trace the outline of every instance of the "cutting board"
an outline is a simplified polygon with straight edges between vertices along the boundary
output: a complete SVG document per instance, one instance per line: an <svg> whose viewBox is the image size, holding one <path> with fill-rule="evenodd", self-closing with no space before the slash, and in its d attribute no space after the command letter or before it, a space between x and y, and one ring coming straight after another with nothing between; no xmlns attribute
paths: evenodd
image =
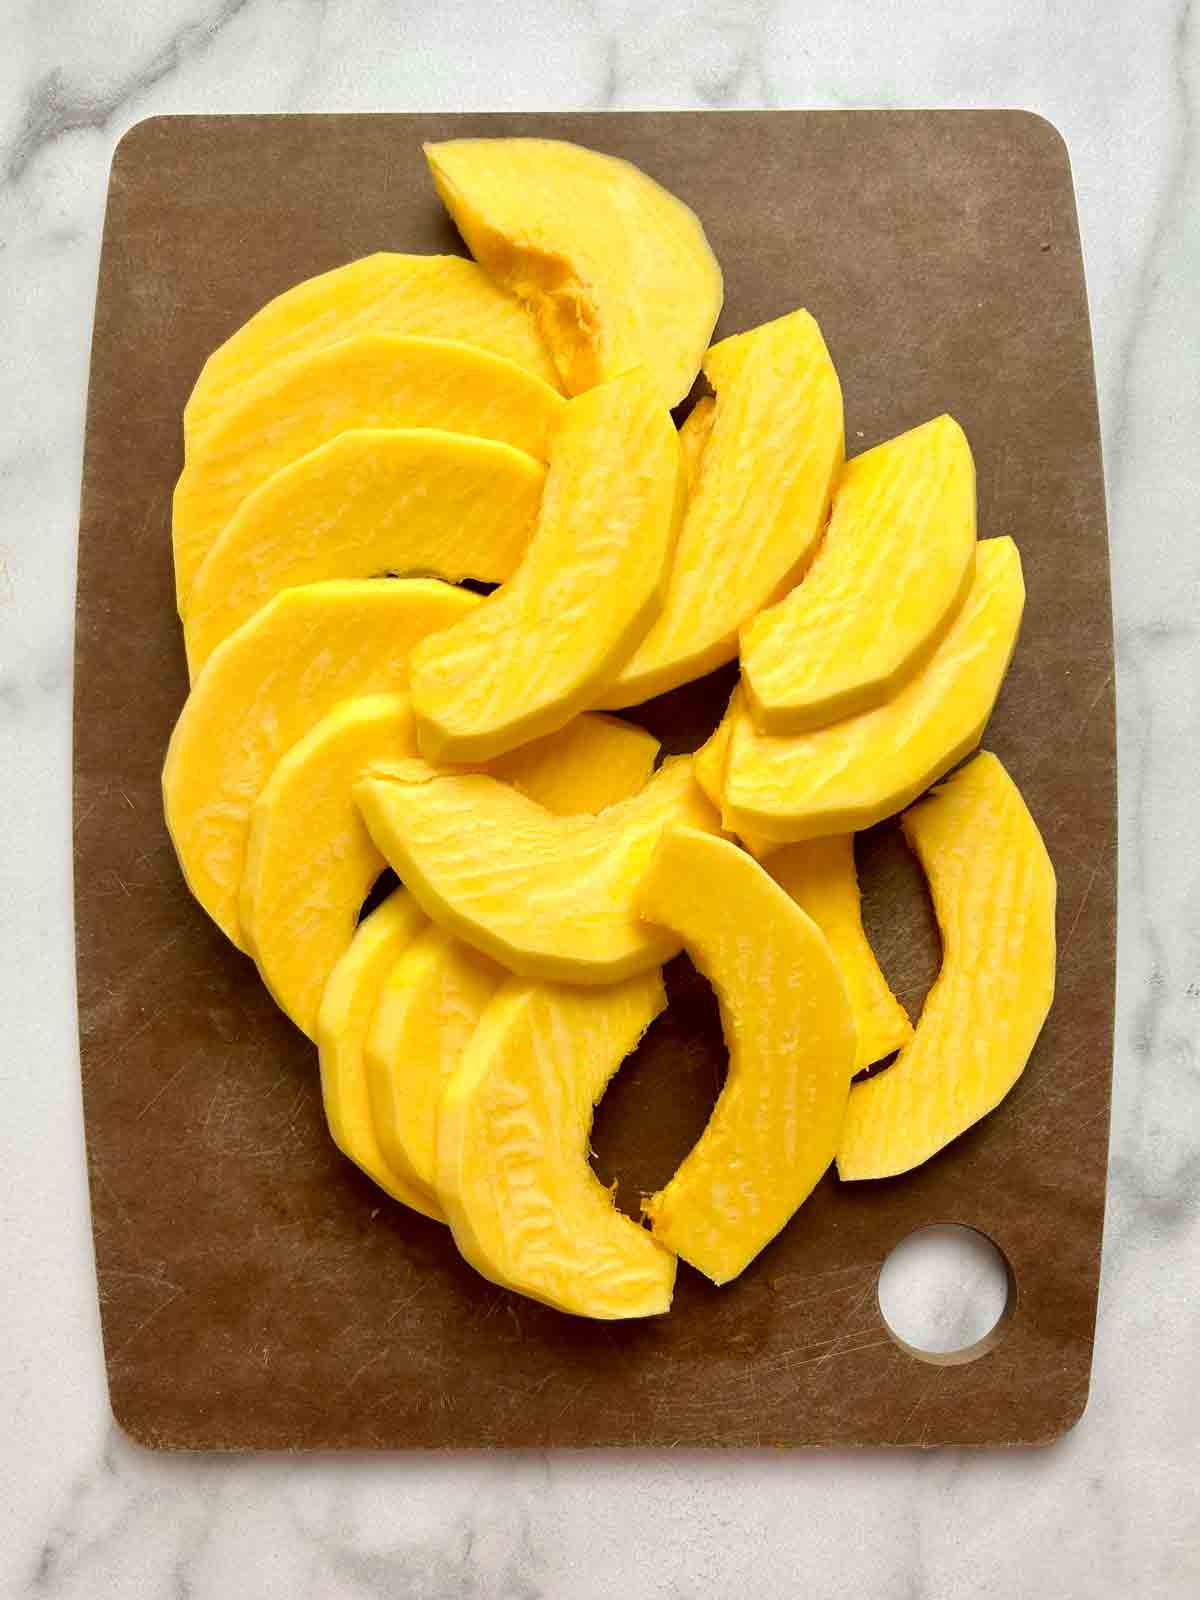
<svg viewBox="0 0 1200 1600"><path fill-rule="evenodd" d="M96 1258L110 1394L117 1423L146 1445L180 1448L1013 1444L1050 1441L1080 1416L1088 1392L1102 1228L1111 1065L1115 869L1112 656L1104 498L1085 290L1067 150L1047 122L1018 112L218 117L151 119L124 137L113 163L97 296L80 531L75 724L75 812L79 1019ZM851 454L947 409L964 424L978 459L980 533L1017 537L1030 591L1021 642L986 738L1023 789L1059 872L1060 967L1056 1005L1020 1084L996 1112L919 1171L887 1182L841 1185L830 1174L791 1224L736 1283L719 1290L683 1267L672 1314L640 1324L588 1324L495 1289L462 1264L445 1230L391 1203L339 1154L324 1131L314 1050L275 1009L250 962L229 946L186 893L163 826L158 774L187 685L171 574L170 503L181 460L180 413L204 357L267 299L300 279L374 250L461 250L424 173L420 141L468 134L564 136L635 160L700 214L727 276L722 335L805 305L818 317L843 381ZM671 1008L616 1079L597 1116L596 1167L628 1209L667 1176L705 1124L725 1059L713 998L682 957L668 971ZM997 1333L959 1362L921 1360L889 1336L876 1302L880 1263L915 1228L942 1221L970 1224L999 1245L1013 1274L1009 1310ZM937 939L922 881L892 825L859 840L869 928L896 990L915 1011L939 961ZM669 750L692 749L717 721L732 679L729 669L643 709Z"/></svg>

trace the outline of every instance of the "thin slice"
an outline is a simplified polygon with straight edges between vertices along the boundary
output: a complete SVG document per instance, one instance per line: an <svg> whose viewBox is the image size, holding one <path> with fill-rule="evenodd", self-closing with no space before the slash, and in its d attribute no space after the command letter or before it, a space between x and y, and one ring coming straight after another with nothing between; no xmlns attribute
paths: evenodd
<svg viewBox="0 0 1200 1600"><path fill-rule="evenodd" d="M501 357L455 341L362 334L310 353L300 352L244 385L193 446L176 487L173 504L173 531L177 600L184 614L198 567L245 498L275 473L349 428L433 428L501 441L544 461L565 402L547 383Z"/></svg>
<svg viewBox="0 0 1200 1600"><path fill-rule="evenodd" d="M720 311L723 294L721 272L698 219L688 207L636 167L613 156L560 141L527 138L457 139L424 146L437 190L477 261L530 308L569 393L576 394L640 364L652 371L661 402L671 408L688 394Z"/></svg>
<svg viewBox="0 0 1200 1600"><path fill-rule="evenodd" d="M595 1106L618 1067L667 1002L658 971L593 991L509 980L489 1004L441 1101L437 1144L437 1192L462 1255L489 1280L575 1315L610 1320L657 1315L671 1307L676 1259L643 1228L619 1212L589 1165L589 1135Z"/></svg>
<svg viewBox="0 0 1200 1600"><path fill-rule="evenodd" d="M759 734L744 704L735 711L723 786L724 825L738 832L783 842L862 830L901 810L975 747L990 715L1017 639L1024 602L1024 588L1017 546L1008 537L979 542L973 587L948 633L925 667L882 706L814 732L789 736Z"/></svg>
<svg viewBox="0 0 1200 1600"><path fill-rule="evenodd" d="M663 836L637 897L641 915L681 938L694 964L715 988L730 1058L726 1079L706 1128L666 1187L645 1204L655 1237L717 1284L734 1279L782 1229L828 1168L838 1147L855 1055L855 1025L845 985L827 940L814 923L752 859L732 843L687 829L670 829Z"/></svg>
<svg viewBox="0 0 1200 1600"><path fill-rule="evenodd" d="M843 457L843 408L837 375L815 319L802 310L714 345L705 358L704 369L716 389L715 411L678 541L662 613L598 703L612 709L639 703L707 673L737 656L738 628L785 593L805 570L825 523L833 481Z"/></svg>
<svg viewBox="0 0 1200 1600"><path fill-rule="evenodd" d="M171 737L163 773L164 808L169 831L189 888L212 918L235 943L241 945L238 906L252 808L280 758L342 699L405 687L409 650L423 637L458 620L481 601L469 592L427 580L336 581L284 591L219 646L194 684Z"/></svg>
<svg viewBox="0 0 1200 1600"><path fill-rule="evenodd" d="M658 612L684 500L682 455L676 430L643 371L637 369L568 402L555 442L538 524L525 555L512 579L460 624L436 637L413 655L411 682L423 751L433 760L457 762L487 760L561 727L588 706L634 648Z"/></svg>
<svg viewBox="0 0 1200 1600"><path fill-rule="evenodd" d="M942 937L943 960L912 1039L891 1066L853 1088L837 1156L842 1179L879 1178L906 1172L921 1164L997 1106L1022 1074L1052 1003L1055 979L1055 874L1039 832L1017 788L997 758L985 751L903 816L902 827L925 870Z"/></svg>
<svg viewBox="0 0 1200 1600"><path fill-rule="evenodd" d="M518 975L558 982L608 984L650 970L677 953L680 941L639 921L633 909L636 888L663 829L673 822L715 831L718 819L693 780L689 756L667 760L639 794L593 817L557 817L490 776L445 777L418 785L379 775L361 780L354 793L376 844L432 919Z"/></svg>
<svg viewBox="0 0 1200 1600"><path fill-rule="evenodd" d="M330 579L433 575L454 583L466 578L500 584L514 573L528 543L541 501L546 468L532 457L503 443L432 429L350 429L275 473L244 500L202 561L189 596L184 628L190 670L193 678L216 645L282 589Z"/></svg>
<svg viewBox="0 0 1200 1600"><path fill-rule="evenodd" d="M847 463L837 482L828 529L809 573L787 597L751 620L741 631L742 681L756 726L774 735L804 732L859 713L888 700L928 660L960 609L973 579L976 541L975 468L966 435L951 417L944 415L880 445Z"/></svg>

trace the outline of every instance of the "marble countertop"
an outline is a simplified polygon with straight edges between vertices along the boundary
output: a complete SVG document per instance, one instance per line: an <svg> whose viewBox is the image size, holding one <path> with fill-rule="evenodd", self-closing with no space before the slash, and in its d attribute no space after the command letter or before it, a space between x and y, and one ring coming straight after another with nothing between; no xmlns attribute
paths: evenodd
<svg viewBox="0 0 1200 1600"><path fill-rule="evenodd" d="M1200 163L1196 108L1200 31L1190 0L1076 6L1048 1L709 0L392 4L384 0L23 1L0 17L0 1116L0 1266L6 1286L0 1354L0 1591L7 1597L432 1597L765 1596L1181 1598L1200 1592L1200 1331L1195 1284L1200 1280L1200 856L1192 845L1200 738L1198 614ZM1043 112L1066 136L1075 170L1094 326L1112 535L1121 775L1121 911L1112 1168L1092 1404L1079 1428L1053 1449L1002 1454L541 1454L247 1459L157 1457L125 1442L107 1413L87 1209L74 1016L70 836L70 709L74 554L89 336L108 163L119 136L138 119L160 112L754 107L1019 106Z"/></svg>

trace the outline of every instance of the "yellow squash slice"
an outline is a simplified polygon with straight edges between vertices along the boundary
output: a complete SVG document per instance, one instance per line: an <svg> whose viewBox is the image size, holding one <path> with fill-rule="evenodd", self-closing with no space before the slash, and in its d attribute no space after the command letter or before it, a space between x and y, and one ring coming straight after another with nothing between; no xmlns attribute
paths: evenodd
<svg viewBox="0 0 1200 1600"><path fill-rule="evenodd" d="M354 793L375 842L431 918L518 975L555 982L608 984L652 969L679 952L679 940L638 920L633 908L636 889L662 830L673 822L713 831L717 818L692 778L690 757L678 757L665 762L640 793L594 817L558 817L490 776L445 777L417 785L381 776L361 780Z"/></svg>
<svg viewBox="0 0 1200 1600"><path fill-rule="evenodd" d="M196 442L177 484L172 508L177 600L184 615L197 568L242 502L273 474L347 429L428 427L499 440L544 461L564 403L556 390L513 363L472 346L451 341L365 334L292 357L247 383Z"/></svg>
<svg viewBox="0 0 1200 1600"><path fill-rule="evenodd" d="M855 1073L902 1047L914 1032L907 1014L891 990L866 937L861 918L861 901L851 835L837 835L783 847L773 852L765 870L825 934L846 986L857 1034Z"/></svg>
<svg viewBox="0 0 1200 1600"><path fill-rule="evenodd" d="M284 591L219 646L194 684L171 737L163 773L164 810L171 837L189 888L220 928L240 947L238 903L252 808L281 756L341 700L405 686L409 651L421 638L460 619L481 602L476 595L433 580L336 581Z"/></svg>
<svg viewBox="0 0 1200 1600"><path fill-rule="evenodd" d="M530 307L569 393L576 394L638 365L652 372L661 403L672 408L688 394L720 311L723 294L721 272L698 220L690 209L637 168L620 159L568 143L538 138L458 139L424 147L437 190L473 254L492 276Z"/></svg>
<svg viewBox="0 0 1200 1600"><path fill-rule="evenodd" d="M880 1178L905 1172L921 1164L998 1105L1022 1073L1050 1008L1055 985L1055 874L1039 832L1017 788L997 758L985 751L903 816L902 826L926 873L943 942L943 962L912 1039L889 1068L853 1087L838 1153L838 1172L842 1179Z"/></svg>
<svg viewBox="0 0 1200 1600"><path fill-rule="evenodd" d="M902 809L977 745L989 717L1015 645L1025 599L1020 558L1011 538L980 541L973 585L952 626L930 660L889 702L857 716L805 734L774 736L758 733L743 703L734 710L723 788L724 825L740 833L786 842L865 829Z"/></svg>
<svg viewBox="0 0 1200 1600"><path fill-rule="evenodd" d="M191 590L184 622L190 672L194 678L215 646L282 589L329 579L433 575L455 583L466 577L497 584L511 576L526 549L541 500L546 468L532 457L499 442L431 429L351 429L267 478L239 507L202 562Z"/></svg>
<svg viewBox="0 0 1200 1600"><path fill-rule="evenodd" d="M509 980L487 1007L443 1096L437 1123L437 1192L462 1255L489 1280L573 1314L606 1320L665 1314L671 1305L676 1259L643 1228L619 1212L589 1165L589 1138L594 1108L619 1065L667 1003L659 972L651 972L618 984L587 990Z"/></svg>
<svg viewBox="0 0 1200 1600"><path fill-rule="evenodd" d="M662 613L599 702L612 709L638 703L705 674L737 656L738 629L761 609L779 599L803 573L824 527L833 481L843 457L843 409L839 381L817 324L807 312L799 311L718 343L706 355L703 368L716 389L715 407L676 550Z"/></svg>
<svg viewBox="0 0 1200 1600"><path fill-rule="evenodd" d="M748 855L730 842L686 829L666 831L637 896L641 915L681 938L695 966L715 987L729 1053L728 1075L706 1128L667 1186L645 1204L655 1237L719 1285L737 1277L783 1227L826 1171L838 1147L855 1055L855 1027L846 988L828 942L813 922Z"/></svg>
<svg viewBox="0 0 1200 1600"><path fill-rule="evenodd" d="M423 752L435 761L484 761L562 726L587 706L630 653L658 612L684 499L682 456L677 432L642 370L597 386L568 403L554 445L539 521L514 577L470 616L414 652L410 681Z"/></svg>
<svg viewBox="0 0 1200 1600"><path fill-rule="evenodd" d="M741 633L742 680L753 719L761 731L777 734L803 732L870 709L891 697L933 653L961 606L973 579L976 538L975 470L968 441L956 421L944 415L868 451L847 463L837 482L828 529L809 573L790 594L746 624Z"/></svg>
<svg viewBox="0 0 1200 1600"><path fill-rule="evenodd" d="M184 412L185 445L188 450L247 384L292 355L308 353L361 333L453 339L485 349L558 386L554 368L527 310L501 288L476 264L455 256L378 252L299 283L270 301L210 355L200 374Z"/></svg>

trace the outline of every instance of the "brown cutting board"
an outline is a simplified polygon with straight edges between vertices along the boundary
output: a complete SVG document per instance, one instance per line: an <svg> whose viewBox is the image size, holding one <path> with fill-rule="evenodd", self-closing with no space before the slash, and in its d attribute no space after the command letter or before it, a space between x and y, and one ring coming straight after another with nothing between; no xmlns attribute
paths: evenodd
<svg viewBox="0 0 1200 1600"><path fill-rule="evenodd" d="M1080 1415L1088 1391L1102 1229L1111 1062L1115 839L1112 661L1105 512L1085 289L1067 151L1046 122L1019 112L217 117L152 119L122 140L112 170L95 320L80 536L75 723L75 807L79 1017L96 1256L112 1407L121 1426L144 1443L168 1447L1005 1444L1050 1441ZM227 944L185 892L162 822L158 773L186 688L174 602L168 525L184 403L204 356L268 298L300 279L374 250L460 250L422 167L422 139L517 133L566 137L633 159L680 194L700 213L726 274L725 334L804 305L819 318L843 381L850 453L948 409L964 424L977 454L981 532L1018 538L1030 589L1022 640L986 739L1022 786L1060 874L1057 1003L1022 1081L998 1111L918 1172L882 1183L841 1185L831 1176L738 1282L720 1291L683 1267L671 1316L640 1324L586 1324L495 1289L461 1263L445 1230L390 1203L334 1149L323 1128L314 1050L275 1010L250 963ZM704 1124L725 1060L713 999L682 958L669 969L672 1005L601 1105L594 1144L626 1207L665 1178ZM915 1358L887 1335L875 1297L881 1261L915 1227L950 1220L974 1225L1005 1251L1016 1284L1006 1323L975 1360L938 1364ZM937 964L937 943L920 878L891 827L860 841L869 926L897 991L915 1008ZM721 713L730 671L644 709L670 749L692 749Z"/></svg>

